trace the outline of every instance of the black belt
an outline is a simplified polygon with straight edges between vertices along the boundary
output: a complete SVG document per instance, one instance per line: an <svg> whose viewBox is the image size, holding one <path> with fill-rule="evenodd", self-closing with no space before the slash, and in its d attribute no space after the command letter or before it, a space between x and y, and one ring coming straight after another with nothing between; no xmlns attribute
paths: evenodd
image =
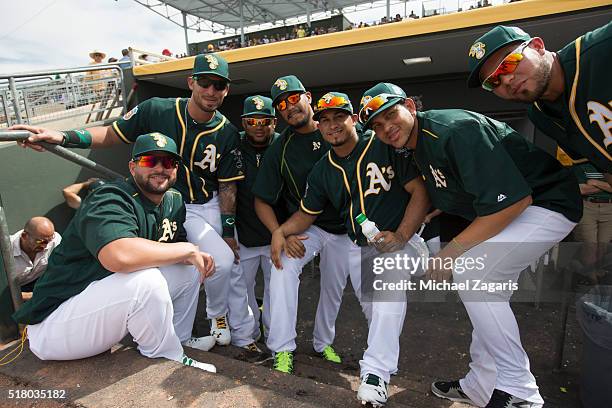
<svg viewBox="0 0 612 408"><path fill-rule="evenodd" d="M589 197L585 197L584 200L593 203L612 203L612 198L607 198Z"/></svg>

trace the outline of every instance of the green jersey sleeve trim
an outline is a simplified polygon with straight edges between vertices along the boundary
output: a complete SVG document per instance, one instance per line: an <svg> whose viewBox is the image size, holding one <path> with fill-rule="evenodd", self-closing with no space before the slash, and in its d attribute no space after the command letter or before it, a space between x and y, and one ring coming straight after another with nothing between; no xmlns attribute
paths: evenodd
<svg viewBox="0 0 612 408"><path fill-rule="evenodd" d="M112 126L116 134L119 136L120 140L127 144L131 144L131 143L123 133L120 129L117 123L117 121L116 121L114 122L113 122Z"/></svg>
<svg viewBox="0 0 612 408"><path fill-rule="evenodd" d="M591 145L595 147L608 161L612 161L612 156L594 140L591 137L584 128L576 112L575 104L577 88L579 80L580 68L580 57L581 41L582 37L580 37L575 41L576 57L576 70L569 100L569 108L570 114L576 126Z"/></svg>

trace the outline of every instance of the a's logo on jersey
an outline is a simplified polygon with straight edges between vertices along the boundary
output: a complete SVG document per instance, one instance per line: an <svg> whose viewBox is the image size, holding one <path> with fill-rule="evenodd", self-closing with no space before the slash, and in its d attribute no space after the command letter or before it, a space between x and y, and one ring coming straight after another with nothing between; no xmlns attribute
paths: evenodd
<svg viewBox="0 0 612 408"><path fill-rule="evenodd" d="M321 145L321 142L316 142L314 141L312 142L313 146L313 151L320 149Z"/></svg>
<svg viewBox="0 0 612 408"><path fill-rule="evenodd" d="M244 168L243 167L242 153L237 147L230 152L234 157L234 163L236 168L240 170L240 169Z"/></svg>
<svg viewBox="0 0 612 408"><path fill-rule="evenodd" d="M391 180L394 178L395 174L392 166L379 168L376 163L371 162L366 165L366 175L369 179L369 188L365 191L364 196L365 197L371 194L375 195L379 193L381 186L385 191L389 191L391 187ZM389 182L385 177L385 173L387 175Z"/></svg>
<svg viewBox="0 0 612 408"><path fill-rule="evenodd" d="M286 80L282 79L279 79L273 84L282 91L286 89L287 89L288 84Z"/></svg>
<svg viewBox="0 0 612 408"><path fill-rule="evenodd" d="M502 193L503 194L499 194L497 198L497 202L501 202L505 200L508 197Z"/></svg>
<svg viewBox="0 0 612 408"><path fill-rule="evenodd" d="M604 140L603 141L606 148L612 143L612 112L609 108L604 105L594 101L589 101L587 104L588 112L590 113L589 118L591 123L596 122L600 128L604 136ZM612 106L612 102L610 102L611 107Z"/></svg>
<svg viewBox="0 0 612 408"><path fill-rule="evenodd" d="M156 145L161 148L165 147L166 146L168 142L166 137L162 134L157 132L153 133L151 135L156 142Z"/></svg>
<svg viewBox="0 0 612 408"><path fill-rule="evenodd" d="M440 169L434 169L430 164L430 169L435 182L437 188L446 188L447 186L446 178Z"/></svg>
<svg viewBox="0 0 612 408"><path fill-rule="evenodd" d="M123 118L123 120L128 120L136 114L138 110L138 106L135 107L124 115Z"/></svg>
<svg viewBox="0 0 612 408"><path fill-rule="evenodd" d="M469 54L470 57L473 57L479 60L483 58L486 52L485 49L486 49L486 45L484 43L480 42L476 42L470 47Z"/></svg>
<svg viewBox="0 0 612 408"><path fill-rule="evenodd" d="M217 156L216 145L210 144L206 146L204 151L202 160L198 162L194 162L194 164L204 170L209 169L211 173L216 171L216 162Z"/></svg>
<svg viewBox="0 0 612 408"><path fill-rule="evenodd" d="M257 110L262 110L264 107L264 102L261 98L257 97L254 97L252 100Z"/></svg>
<svg viewBox="0 0 612 408"><path fill-rule="evenodd" d="M212 55L209 54L204 56L207 61L210 69L214 70L219 67L219 63L216 57Z"/></svg>
<svg viewBox="0 0 612 408"><path fill-rule="evenodd" d="M162 222L161 228L162 232L162 234L158 241L161 242L167 242L173 240L177 230L177 225L176 221L170 222L166 217Z"/></svg>

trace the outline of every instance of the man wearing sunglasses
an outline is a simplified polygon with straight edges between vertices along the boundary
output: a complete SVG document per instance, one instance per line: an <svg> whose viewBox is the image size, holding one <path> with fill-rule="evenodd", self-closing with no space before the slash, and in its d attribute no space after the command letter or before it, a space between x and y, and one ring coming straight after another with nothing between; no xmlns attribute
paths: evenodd
<svg viewBox="0 0 612 408"><path fill-rule="evenodd" d="M454 284L473 325L470 372L461 380L434 382L432 392L439 397L487 408L505 408L511 406L530 408L541 407L543 403L534 377L530 371L528 357L521 344L518 325L508 302L522 270L570 233L582 215L582 204L576 179L551 156L527 141L507 125L477 113L456 109L417 112L413 101L396 84L380 83L365 92L361 101L359 119L366 129L372 129L380 140L396 148L412 150L412 158L422 173L433 207L463 217L471 223L428 262L427 278L435 283ZM482 287L493 287L490 292Z"/></svg>
<svg viewBox="0 0 612 408"><path fill-rule="evenodd" d="M173 189L181 159L174 141L161 133L151 133L137 137L129 166L131 177L102 185L87 196L66 229L62 242L51 255L46 273L39 278L32 297L12 316L16 322L26 324L31 351L42 360L68 360L85 358L107 351L129 333L134 339L141 354L150 358L162 357L215 373L215 366L190 359L183 353L183 345L207 351L215 345L213 336L195 338L191 336L201 283L215 272L213 257L187 241L184 227L185 207L180 193Z"/></svg>
<svg viewBox="0 0 612 408"><path fill-rule="evenodd" d="M468 87L480 87L503 99L531 104L528 110L529 117L536 127L556 141L559 145L573 160L588 159L611 181L612 165L612 89L609 72L612 64L612 22L587 33L556 52L546 50L542 38L532 37L518 27L497 26L476 40L469 50L470 74L468 80Z"/></svg>
<svg viewBox="0 0 612 408"><path fill-rule="evenodd" d="M157 131L169 136L175 141L183 161L178 170L176 188L181 194L187 207L186 228L189 241L210 253L214 257L217 270L206 286L207 315L211 322L211 332L217 339L217 344L226 345L232 341L226 316L230 310L243 304L244 293L240 298L229 297L229 282L233 263L238 260L237 245L234 236L236 181L243 178L242 165L238 148L239 142L238 129L218 110L229 91L229 70L227 61L219 55L212 53L195 56L192 76L186 78L191 94L191 98L151 98L141 103L110 126L89 128L82 131L57 131L24 125L15 126L11 129L23 129L35 133L25 144L40 151L40 147L31 143L42 140L68 147L85 148L95 148L134 142L137 136L144 133Z"/></svg>
<svg viewBox="0 0 612 408"><path fill-rule="evenodd" d="M320 268L321 274L320 295L314 324L313 347L325 360L340 363L341 359L332 346L335 335L335 321L341 304L343 291L349 275L349 265L347 255L351 243L346 234L346 229L340 215L332 206L328 205L312 226L301 236L291 236L287 239L282 260L282 267L272 266L270 281L270 326L266 344L274 354L274 369L287 373L293 373L293 353L295 349L299 280L303 267L314 258L318 252L321 256ZM271 87L272 100L282 119L289 125L268 148L261 164L253 189L255 197L255 209L259 218L272 234L279 226L279 222L272 206L283 206L289 215L299 210L300 201L305 193L307 177L315 163L329 151L330 147L316 127L311 106L311 97L297 77L289 75L277 79Z"/></svg>
<svg viewBox="0 0 612 408"><path fill-rule="evenodd" d="M247 340L253 341L261 338L260 323L261 314L255 295L255 285L257 273L260 267L263 273L264 281L263 320L264 336L267 337L270 320L269 285L271 264L270 259L270 246L271 234L258 218L254 208L254 199L252 188L265 152L278 135L275 131L276 122L275 111L271 99L260 95L246 97L243 108L240 149L243 159L245 179L238 181L238 190L236 216L237 233L240 249L240 262L238 266L240 272L232 275L231 289L246 285L246 289L241 289L240 293L246 292L248 296L248 305L252 313L250 315L245 307L240 309L243 314L230 314L230 326L232 330L232 340L234 344L241 345L233 341L243 337L244 347L252 351L260 351L254 343L248 345ZM277 218L282 219L278 208L274 208ZM243 333L242 326L246 327L250 330Z"/></svg>
<svg viewBox="0 0 612 408"><path fill-rule="evenodd" d="M405 294L375 293L371 285L374 275L372 270L362 270L361 263L363 259L372 258L383 252L401 251L412 258L419 256L410 245L406 245L424 219L429 205L428 197L418 171L403 152L399 152L378 140L369 132L365 135L360 135L356 128L357 118L347 95L339 92L329 92L317 101L314 114L323 137L332 147L324 159L317 162L308 177L308 187L301 201L300 210L274 232L272 243L274 264L279 264L284 237L302 233L312 224L327 205L331 204L342 216L347 229L350 252L341 254L351 262L350 276L352 285L368 322L369 331L366 350L360 363L361 381L357 396L360 401L378 406L387 403L389 378L397 369L399 354L399 340L407 307ZM374 221L381 231L375 239L377 243L370 247L355 218L361 212L365 213L370 221Z"/></svg>
<svg viewBox="0 0 612 408"><path fill-rule="evenodd" d="M37 279L45 272L48 262L48 258L56 246L61 242L61 235L55 231L54 224L47 217L34 217L27 221L23 229L10 236L10 239L15 267L16 281L23 292L31 292Z"/></svg>

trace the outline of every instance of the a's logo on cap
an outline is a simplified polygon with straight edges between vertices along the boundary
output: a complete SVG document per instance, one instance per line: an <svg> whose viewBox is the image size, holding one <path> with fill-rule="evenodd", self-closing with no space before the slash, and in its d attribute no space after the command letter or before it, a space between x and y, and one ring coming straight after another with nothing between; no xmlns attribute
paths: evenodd
<svg viewBox="0 0 612 408"><path fill-rule="evenodd" d="M156 142L157 146L161 148L165 147L166 146L168 142L166 138L163 134L159 133L152 133L151 135Z"/></svg>
<svg viewBox="0 0 612 408"><path fill-rule="evenodd" d="M485 49L485 44L481 42L475 42L471 47L469 51L469 56L475 58L479 60L483 58L486 52Z"/></svg>
<svg viewBox="0 0 612 408"><path fill-rule="evenodd" d="M205 57L209 65L209 68L214 70L218 68L219 64L219 63L216 57L212 55L205 55Z"/></svg>
<svg viewBox="0 0 612 408"><path fill-rule="evenodd" d="M262 110L264 107L264 102L261 98L257 97L254 97L252 100L257 110Z"/></svg>
<svg viewBox="0 0 612 408"><path fill-rule="evenodd" d="M279 79L273 84L282 91L286 89L287 89L288 84L286 80L282 79Z"/></svg>

